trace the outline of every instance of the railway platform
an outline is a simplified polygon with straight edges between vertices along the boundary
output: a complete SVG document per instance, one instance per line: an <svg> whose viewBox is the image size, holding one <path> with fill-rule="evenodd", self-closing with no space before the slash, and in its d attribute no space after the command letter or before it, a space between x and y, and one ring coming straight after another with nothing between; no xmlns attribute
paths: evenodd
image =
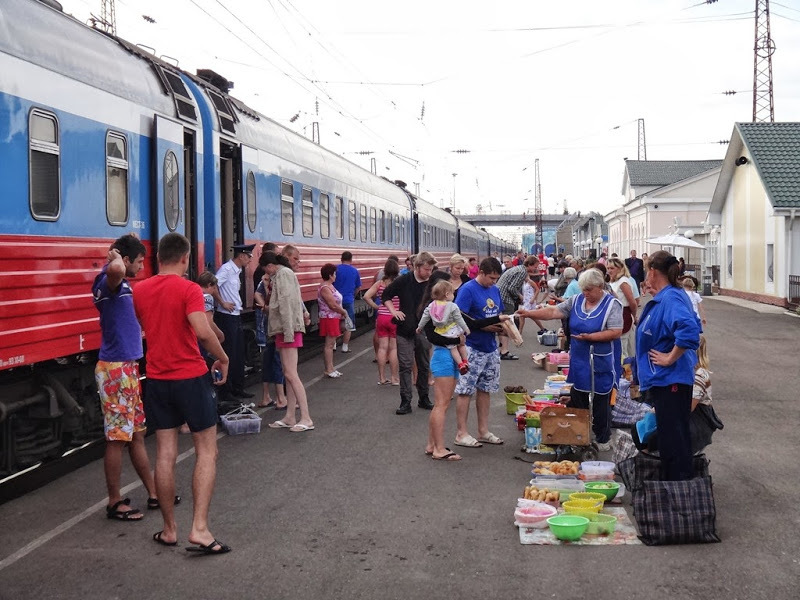
<svg viewBox="0 0 800 600"><path fill-rule="evenodd" d="M312 357L299 367L307 387L315 430L297 434L265 427L281 414L267 409L259 435L220 436L216 487L209 517L212 533L234 550L223 556L195 556L184 550L191 514L192 440L182 435L176 476L183 503L176 508L181 543L175 549L157 545L150 537L162 528L158 511L146 511L141 523L106 520L102 461L95 461L37 490L0 506L0 599L189 598L324 598L539 597L615 599L640 591L651 600L682 598L788 599L795 596L800 568L800 542L796 534L796 486L800 376L796 362L800 321L781 314L760 313L711 298L706 303L714 403L725 425L709 448L721 544L671 547L621 546L521 546L512 516L515 503L529 477L530 465L518 461L522 436L506 413L502 392L493 396L489 426L506 444L475 449L458 448L462 462L435 462L424 455L429 413L415 406L411 415L394 415L400 398L397 387L378 386L370 335L362 335L351 343L352 353L334 355L342 379L323 378L321 357ZM546 375L527 358L539 348L529 322L519 361L502 362L501 385L538 385ZM123 473L124 494L142 509L147 496L127 461ZM446 440L453 440L456 416L452 407L447 417ZM475 433L474 405L470 415L471 433ZM147 442L153 460L155 439Z"/></svg>

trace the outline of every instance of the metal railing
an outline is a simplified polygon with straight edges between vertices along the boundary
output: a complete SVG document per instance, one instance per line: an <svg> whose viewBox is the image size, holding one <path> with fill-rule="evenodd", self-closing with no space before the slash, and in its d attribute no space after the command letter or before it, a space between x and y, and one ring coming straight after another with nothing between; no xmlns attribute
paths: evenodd
<svg viewBox="0 0 800 600"><path fill-rule="evenodd" d="M800 304L800 275L789 275L789 281L788 300L790 304L796 305Z"/></svg>

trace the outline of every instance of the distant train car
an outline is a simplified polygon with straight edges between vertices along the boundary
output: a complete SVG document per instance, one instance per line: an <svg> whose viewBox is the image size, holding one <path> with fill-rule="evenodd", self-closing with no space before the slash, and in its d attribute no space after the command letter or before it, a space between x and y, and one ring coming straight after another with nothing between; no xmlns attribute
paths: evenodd
<svg viewBox="0 0 800 600"><path fill-rule="evenodd" d="M486 233L480 230L470 223L460 219L458 219L459 238L458 243L458 252L468 258L476 258L479 262L488 255L487 251L488 247L484 242Z"/></svg>
<svg viewBox="0 0 800 600"><path fill-rule="evenodd" d="M450 212L437 207L419 198L411 196L414 200L415 208L414 216L416 237L415 252L426 251L434 255L441 266L447 266L452 255L457 252L458 226L458 221Z"/></svg>

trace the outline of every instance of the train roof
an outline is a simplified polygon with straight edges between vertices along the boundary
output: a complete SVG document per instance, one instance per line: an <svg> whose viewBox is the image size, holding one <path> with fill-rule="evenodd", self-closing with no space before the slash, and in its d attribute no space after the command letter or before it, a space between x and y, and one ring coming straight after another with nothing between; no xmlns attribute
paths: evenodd
<svg viewBox="0 0 800 600"><path fill-rule="evenodd" d="M414 199L417 212L422 216L436 218L453 226L455 228L457 225L458 221L454 215L448 211L436 206L433 204L415 195L411 194L411 197Z"/></svg>
<svg viewBox="0 0 800 600"><path fill-rule="evenodd" d="M166 95L152 68L146 63L133 56L113 38L89 27L70 16L37 0L18 0L14 2L0 2L0 51L81 82L165 114L175 114L175 107L170 97Z"/></svg>

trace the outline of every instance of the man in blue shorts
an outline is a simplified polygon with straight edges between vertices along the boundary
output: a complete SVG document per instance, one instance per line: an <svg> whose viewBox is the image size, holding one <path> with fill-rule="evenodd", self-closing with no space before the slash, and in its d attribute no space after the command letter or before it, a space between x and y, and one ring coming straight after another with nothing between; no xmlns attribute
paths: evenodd
<svg viewBox="0 0 800 600"><path fill-rule="evenodd" d="M351 323L354 327L355 321L354 304L355 296L360 289L362 284L359 272L352 264L353 254L348 251L344 251L341 255L341 264L337 266L336 275L334 286L342 295L342 306L347 312ZM353 329L347 327L343 333L342 348L342 352L346 353L350 352L349 347L349 343Z"/></svg>
<svg viewBox="0 0 800 600"><path fill-rule="evenodd" d="M221 554L230 551L229 547L215 539L208 529L208 512L216 475L217 440L216 435L217 409L207 365L200 352L198 341L210 355L217 357L210 369L217 375L215 385L224 385L228 372L229 360L205 316L203 293L199 285L183 278L189 266L190 246L188 239L178 233L169 233L161 239L158 246L158 274L138 284L134 298L136 314L145 332L147 341L147 385L144 402L150 424L156 431L157 453L155 479L164 527L152 537L158 544L174 547L178 542L177 524L174 517L174 470L178 452L178 430L183 423L187 424L192 434L196 458L192 484L193 496L193 520L188 539L192 546L186 550L208 554Z"/></svg>
<svg viewBox="0 0 800 600"><path fill-rule="evenodd" d="M492 325L479 330L473 330L466 339L470 372L460 376L455 392L458 396L456 405L457 425L455 444L466 447L481 447L482 443L495 444L502 444L504 441L488 430L488 419L490 400L490 394L499 390L500 358L495 334L503 330L501 325ZM489 257L481 262L479 272L475 279L461 286L455 302L464 314L476 320L500 315L503 311L503 302L496 284L502 273L502 266L497 259ZM478 440L468 433L467 424L470 400L475 394L478 426Z"/></svg>
<svg viewBox="0 0 800 600"><path fill-rule="evenodd" d="M125 521L137 521L143 518L141 511L131 507L128 499L121 498L120 485L123 450L128 445L131 462L148 493L148 507L158 508L158 499L144 440L146 429L145 415L141 397L138 362L143 356L141 329L135 315L131 288L126 278L135 278L143 267L146 250L141 241L131 233L117 239L108 251L106 264L95 278L92 289L95 306L100 313L101 345L95 374L104 420L106 443L104 466L108 495L107 518Z"/></svg>

